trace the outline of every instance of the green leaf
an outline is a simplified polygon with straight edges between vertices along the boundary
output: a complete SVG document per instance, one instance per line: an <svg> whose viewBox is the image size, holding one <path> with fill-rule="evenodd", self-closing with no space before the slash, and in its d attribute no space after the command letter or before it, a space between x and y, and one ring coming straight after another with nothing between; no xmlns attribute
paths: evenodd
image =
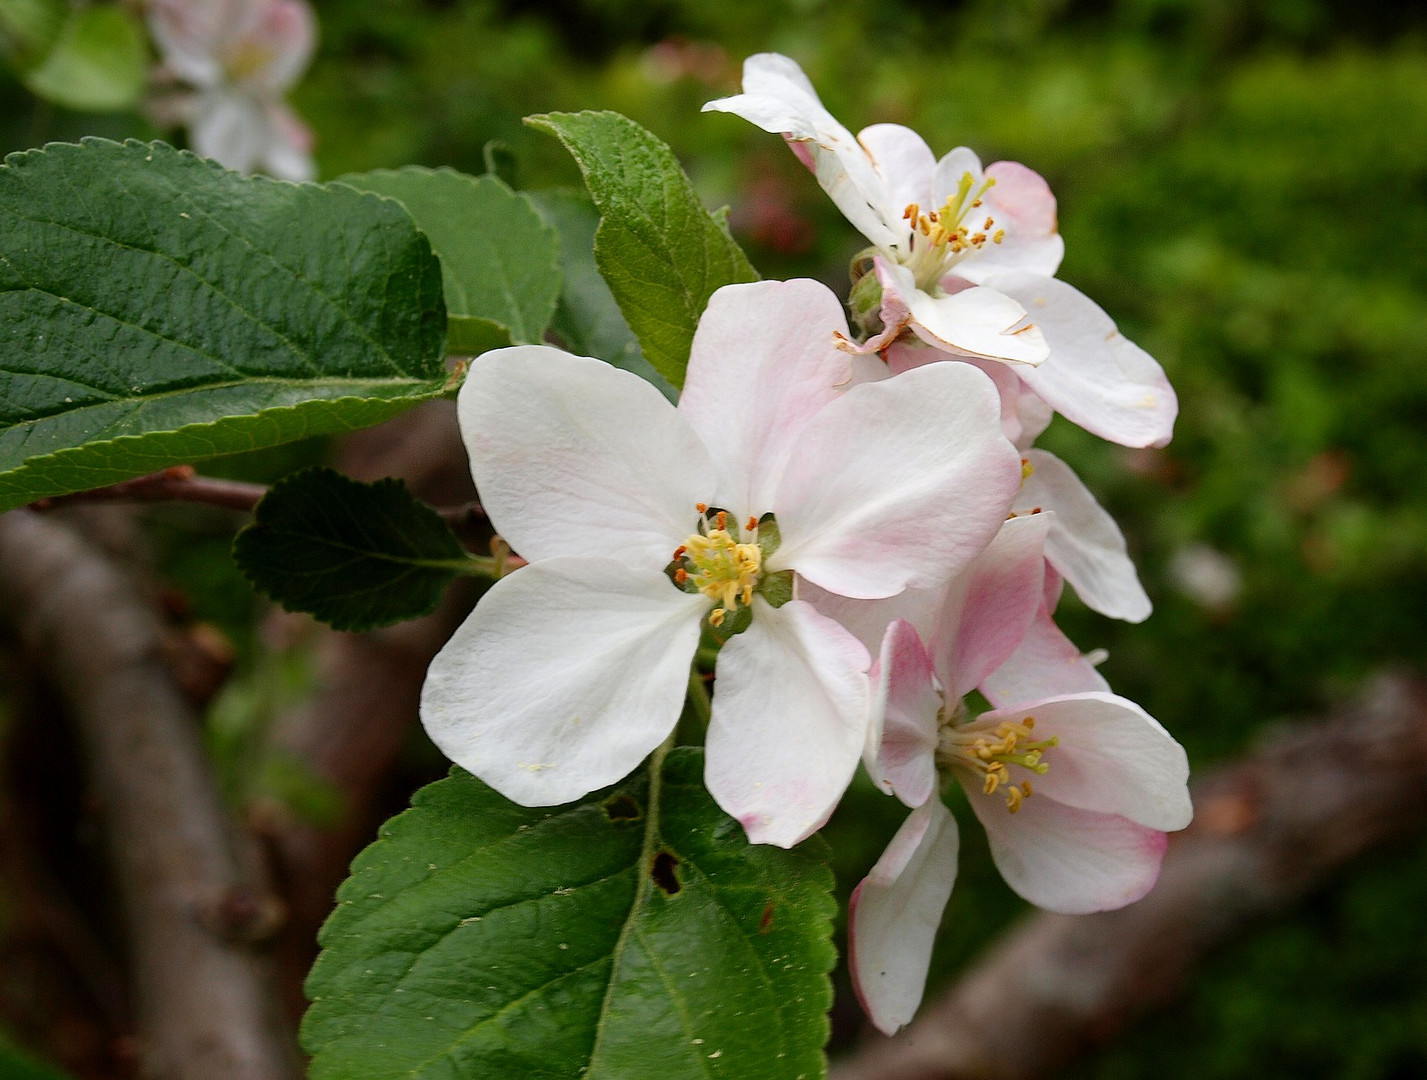
<svg viewBox="0 0 1427 1080"><path fill-rule="evenodd" d="M4 1039L0 1037L0 1076L7 1080L68 1080L68 1075L37 1060L8 1044Z"/></svg>
<svg viewBox="0 0 1427 1080"><path fill-rule="evenodd" d="M445 389L440 264L400 205L341 186L298 185L240 175L166 145L89 139L9 156L0 173L0 511L46 496L102 486L175 464L373 424Z"/></svg>
<svg viewBox="0 0 1427 1080"><path fill-rule="evenodd" d="M617 786L561 808L524 808L509 802L463 771L418 792L412 809L389 822L379 840L358 857L320 939L324 949L308 980L311 1008L302 1027L313 1080L474 1080L478 1078L620 1080L790 1080L823 1076L831 963L832 881L820 839L790 851L748 844L739 825L716 808L702 785L702 751L682 748L668 755L652 782L645 768Z"/></svg>
<svg viewBox="0 0 1427 1080"><path fill-rule="evenodd" d="M41 58L54 41L65 21L68 7L64 0L0 0L0 38L10 59L20 68L29 68Z"/></svg>
<svg viewBox="0 0 1427 1080"><path fill-rule="evenodd" d="M117 111L135 107L145 89L148 64L147 38L136 14L118 5L78 7L69 12L44 59L22 76L27 87L38 95L70 109L96 112Z"/></svg>
<svg viewBox="0 0 1427 1080"><path fill-rule="evenodd" d="M694 331L712 293L726 284L756 280L757 274L720 219L706 211L670 148L644 128L618 113L587 111L575 114L556 113L527 117L525 122L558 137L575 158L602 218L596 237L594 258L650 363L675 387L681 389Z"/></svg>
<svg viewBox="0 0 1427 1080"><path fill-rule="evenodd" d="M486 321L471 339L472 327L447 327L452 346L477 344L491 349L489 328L506 335L498 344L539 343L555 309L560 283L556 237L524 196L511 191L501 180L491 176L476 178L445 168L435 170L413 166L394 171L386 170L343 176L339 182L398 200L427 235L442 265L448 316ZM485 350L451 347L451 353L465 355Z"/></svg>
<svg viewBox="0 0 1427 1080"><path fill-rule="evenodd" d="M432 508L413 497L400 479L388 478L369 485L320 466L295 473L276 484L257 505L254 522L236 535L232 555L254 586L291 611L306 612L340 630L364 630L426 615L434 610L450 580L472 562L442 518Z"/></svg>
<svg viewBox="0 0 1427 1080"><path fill-rule="evenodd" d="M589 197L582 192L551 190L527 193L541 217L557 231L563 287L550 328L571 352L600 358L641 376L661 390L672 402L677 400L677 390L645 359L633 333L595 263L594 240L600 217Z"/></svg>

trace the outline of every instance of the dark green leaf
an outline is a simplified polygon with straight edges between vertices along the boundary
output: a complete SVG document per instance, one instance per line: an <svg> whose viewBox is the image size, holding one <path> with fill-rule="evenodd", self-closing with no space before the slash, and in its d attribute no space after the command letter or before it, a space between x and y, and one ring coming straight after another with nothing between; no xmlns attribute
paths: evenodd
<svg viewBox="0 0 1427 1080"><path fill-rule="evenodd" d="M0 511L45 496L98 487L179 463L377 423L417 402L443 392L441 270L427 243L398 204L340 186L299 185L242 176L165 145L90 140L9 156L0 173Z"/></svg>
<svg viewBox="0 0 1427 1080"><path fill-rule="evenodd" d="M562 808L526 808L510 803L462 771L417 793L412 810L387 823L382 838L359 856L320 939L324 949L307 983L313 1003L302 1028L314 1080L483 1080L487 1078L617 1080L811 1080L821 1076L830 1002L832 883L820 840L791 851L747 844L741 828L714 805L701 784L702 751L673 751L653 784L645 769L618 786Z"/></svg>
<svg viewBox="0 0 1427 1080"><path fill-rule="evenodd" d="M645 359L634 335L596 265L594 255L594 240L600 217L589 197L582 192L551 190L527 194L542 217L559 235L563 289L550 327L570 352L601 358L647 379L672 401L677 400L677 391Z"/></svg>
<svg viewBox="0 0 1427 1080"><path fill-rule="evenodd" d="M275 485L256 507L254 522L237 535L233 549L234 559L254 585L289 610L307 612L340 630L363 630L425 615L435 609L449 581L470 561L443 519L430 507L413 497L400 479L385 479L372 484L358 482L330 469L318 467L295 473Z"/></svg>
<svg viewBox="0 0 1427 1080"><path fill-rule="evenodd" d="M442 264L446 302L449 316L485 320L506 337L496 344L539 343L554 311L560 287L556 237L524 196L513 192L496 176L472 177L447 168L433 170L413 166L394 171L384 170L341 177L341 183L399 200L428 237ZM463 355L485 350L462 347L477 343L491 349L489 330L472 339L468 327L448 326L450 353Z"/></svg>
<svg viewBox="0 0 1427 1080"><path fill-rule="evenodd" d="M528 117L526 122L557 137L575 157L602 219L596 235L595 260L650 363L675 387L681 389L694 331L712 293L726 284L756 280L757 274L718 216L706 211L670 148L642 127L617 113L588 111L575 114L557 113Z"/></svg>

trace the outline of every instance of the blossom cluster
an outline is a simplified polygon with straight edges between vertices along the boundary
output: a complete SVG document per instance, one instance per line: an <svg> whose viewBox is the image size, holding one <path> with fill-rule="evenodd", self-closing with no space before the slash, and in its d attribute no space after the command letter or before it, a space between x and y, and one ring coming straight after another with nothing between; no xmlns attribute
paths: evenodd
<svg viewBox="0 0 1427 1080"><path fill-rule="evenodd" d="M1055 276L1063 249L1049 186L1019 163L982 164L966 147L938 159L913 131L882 123L853 136L828 113L793 60L765 53L746 61L743 94L708 103L781 135L868 243L847 306L821 283L800 280L727 286L714 295L698 327L677 406L636 375L543 345L497 350L474 359L458 399L459 420L483 504L505 541L529 564L496 582L432 664L421 701L424 725L442 751L511 799L531 806L565 803L622 778L671 735L691 686L716 656L706 739L706 787L755 842L792 846L822 827L859 766L911 813L851 902L851 964L858 993L876 1026L891 1033L911 1018L923 991L933 938L955 880L958 827L942 796L960 783L1006 881L1029 901L1058 912L1093 912L1141 898L1156 880L1168 833L1190 821L1185 752L1145 710L1116 694L1052 618L1065 582L1100 613L1137 622L1151 610L1117 526L1066 464L1033 444L1055 412L1101 436L1135 448L1168 442L1178 405L1158 363L1119 334L1101 308ZM976 715L967 701L973 691L991 708Z"/></svg>

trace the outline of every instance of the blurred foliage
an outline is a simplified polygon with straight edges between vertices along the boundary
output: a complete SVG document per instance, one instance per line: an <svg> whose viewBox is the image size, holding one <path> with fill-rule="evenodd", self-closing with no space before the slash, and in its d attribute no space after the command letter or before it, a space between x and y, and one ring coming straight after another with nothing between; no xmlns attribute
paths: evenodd
<svg viewBox="0 0 1427 1080"><path fill-rule="evenodd" d="M742 56L769 47L795 56L848 127L890 120L918 128L938 154L964 142L988 161L1010 156L1044 173L1058 194L1067 255L1061 276L1094 298L1167 367L1183 407L1175 441L1164 452L1123 451L1057 420L1042 442L1071 461L1124 526L1157 612L1141 627L1108 623L1066 596L1061 621L1083 648L1107 647L1106 673L1117 690L1141 702L1185 742L1197 767L1249 747L1265 724L1321 709L1382 664L1427 668L1427 439L1427 10L1418 5L1301 0L975 0L939 4L766 0L623 2L619 0L318 0L323 43L293 103L316 130L323 176L414 163L483 173L487 143L501 143L502 174L523 188L579 184L572 162L555 141L520 124L525 113L610 107L625 113L673 145L710 205L730 204L732 229L766 277L810 274L844 290L847 261L862 244L780 142L733 117L697 114L704 100L736 91ZM1427 847L1378 855L1334 890L1211 963L1181 1006L1142 1026L1073 1077L1233 1077L1248 1074L1393 1079L1427 1074L1427 938L1414 923L1427 900ZM1021 909L991 869L978 828L966 822L962 871L935 963L946 979ZM242 635L255 607L217 542L170 542L171 568L201 613ZM147 135L144 120L89 117L35 105L13 81L0 87L0 135L8 150L85 133ZM845 896L901 819L896 804L859 785L828 830Z"/></svg>

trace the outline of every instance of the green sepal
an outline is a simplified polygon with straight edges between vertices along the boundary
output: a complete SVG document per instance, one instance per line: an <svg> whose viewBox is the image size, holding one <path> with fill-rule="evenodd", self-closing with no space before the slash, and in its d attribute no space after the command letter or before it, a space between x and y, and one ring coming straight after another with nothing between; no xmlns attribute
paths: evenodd
<svg viewBox="0 0 1427 1080"><path fill-rule="evenodd" d="M759 583L755 590L771 607L776 608L783 606L794 598L794 571L787 570L765 575Z"/></svg>

